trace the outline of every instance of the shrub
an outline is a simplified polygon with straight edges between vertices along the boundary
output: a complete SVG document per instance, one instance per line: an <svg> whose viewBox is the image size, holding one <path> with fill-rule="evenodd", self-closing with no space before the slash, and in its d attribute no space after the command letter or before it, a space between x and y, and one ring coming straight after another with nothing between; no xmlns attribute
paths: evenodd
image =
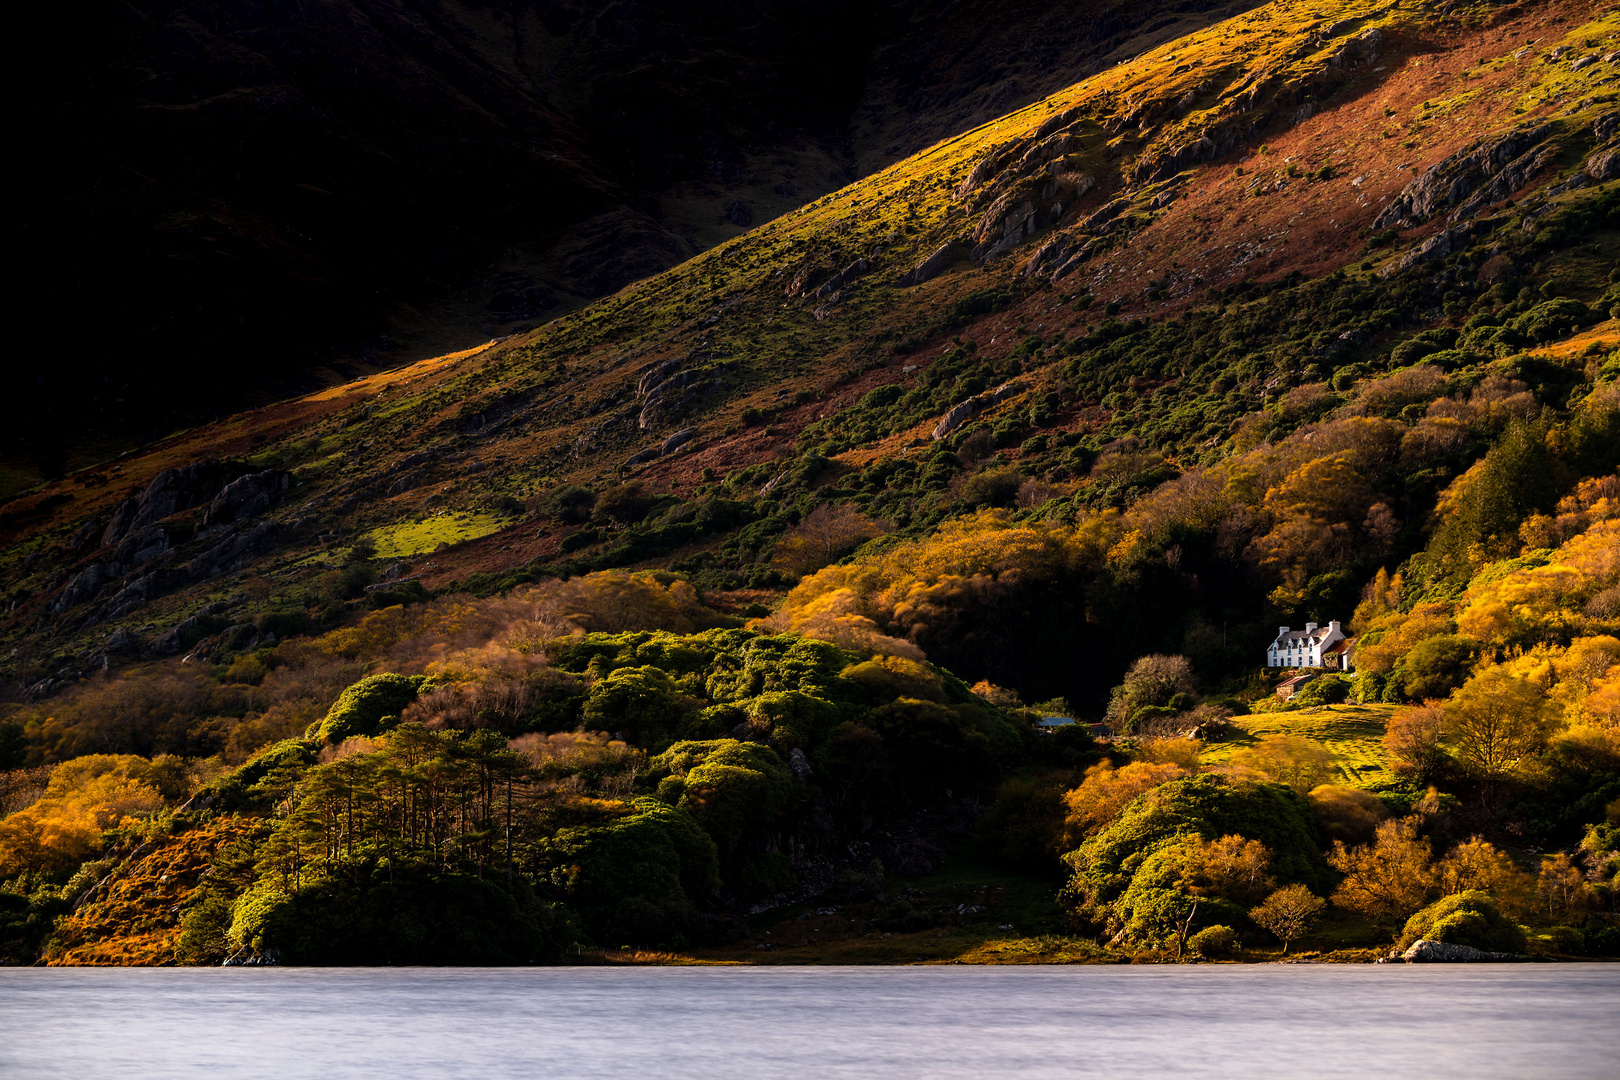
<svg viewBox="0 0 1620 1080"><path fill-rule="evenodd" d="M1416 913L1408 920L1396 946L1397 950L1403 951L1419 940L1424 939L1471 947L1485 951L1521 953L1527 949L1527 939L1522 928L1502 914L1495 900L1488 893L1472 890L1443 898Z"/></svg>
<svg viewBox="0 0 1620 1080"><path fill-rule="evenodd" d="M1350 844L1368 843L1373 841L1378 824L1390 816L1390 812L1376 795L1364 790L1335 785L1321 785L1312 789L1307 797L1326 836L1331 840L1338 840Z"/></svg>
<svg viewBox="0 0 1620 1080"><path fill-rule="evenodd" d="M1206 958L1217 959L1229 957L1238 951L1241 946L1237 933L1233 928L1223 925L1212 925L1201 930L1188 939L1188 947L1197 954Z"/></svg>
<svg viewBox="0 0 1620 1080"><path fill-rule="evenodd" d="M1301 707L1311 707L1342 703L1348 698L1351 686L1348 680L1336 675L1325 675L1309 683L1288 701L1289 708Z"/></svg>
<svg viewBox="0 0 1620 1080"><path fill-rule="evenodd" d="M334 745L352 737L377 735L383 728L385 719L391 718L396 720L405 707L414 702L430 681L428 677L385 673L364 678L345 689L320 723L306 733L306 737Z"/></svg>

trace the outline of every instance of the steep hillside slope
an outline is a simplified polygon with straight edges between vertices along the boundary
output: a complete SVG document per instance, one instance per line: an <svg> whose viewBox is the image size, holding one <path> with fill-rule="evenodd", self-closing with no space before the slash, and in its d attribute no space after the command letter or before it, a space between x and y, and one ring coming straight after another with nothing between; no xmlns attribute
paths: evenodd
<svg viewBox="0 0 1620 1080"><path fill-rule="evenodd" d="M5 494L182 426L530 325L663 269L981 119L1026 103L1093 70L1216 16L1199 5L1071 0L1054 6L845 1L830 5L528 2L500 5L454 0L359 0L287 7L199 3L130 3L67 16L54 37L75 45L25 58L23 142L32 149L18 236L32 271L22 290L35 315L21 422L7 430Z"/></svg>
<svg viewBox="0 0 1620 1080"><path fill-rule="evenodd" d="M1614 256L1615 16L1575 2L1512 7L1320 1L1269 5L1188 35L912 157L542 328L471 353L419 364L202 428L16 498L4 508L7 665L18 691L36 697L120 658L236 648L287 627L335 621L365 602L459 582L487 590L530 577L617 565L673 565L713 591L780 588L796 578L771 562L775 542L822 501L850 502L903 536L921 536L952 515L1013 496L964 493L978 463L1016 470L1021 499L1127 503L1180 471L1282 435L1322 414L1320 396L1407 364L1393 344L1559 280L1594 313ZM589 524L553 497L581 484L598 511ZM360 587L380 572L396 584L365 594Z"/></svg>

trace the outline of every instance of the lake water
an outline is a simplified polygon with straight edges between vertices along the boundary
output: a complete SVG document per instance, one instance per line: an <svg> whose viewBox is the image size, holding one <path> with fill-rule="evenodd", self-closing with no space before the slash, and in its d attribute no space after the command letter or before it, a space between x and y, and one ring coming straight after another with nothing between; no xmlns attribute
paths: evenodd
<svg viewBox="0 0 1620 1080"><path fill-rule="evenodd" d="M1620 1075L1620 964L1465 966L1345 966L395 969L0 969L0 1075L10 1080L38 1077L117 1078L553 1077L721 1078L1243 1077L1614 1079Z"/></svg>

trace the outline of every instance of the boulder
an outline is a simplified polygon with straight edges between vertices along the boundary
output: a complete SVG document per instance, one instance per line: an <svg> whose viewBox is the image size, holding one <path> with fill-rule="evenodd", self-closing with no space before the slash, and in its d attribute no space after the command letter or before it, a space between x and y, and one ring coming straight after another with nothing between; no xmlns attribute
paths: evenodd
<svg viewBox="0 0 1620 1080"><path fill-rule="evenodd" d="M942 439L971 419L992 406L1023 390L1023 384L1015 380L989 391L966 400L951 408L936 425L932 433L932 438L937 441Z"/></svg>
<svg viewBox="0 0 1620 1080"><path fill-rule="evenodd" d="M1423 939L1416 942L1403 953L1399 954L1399 959L1407 963L1451 963L1512 962L1522 959L1518 954L1483 951L1469 946Z"/></svg>
<svg viewBox="0 0 1620 1080"><path fill-rule="evenodd" d="M932 279L942 273L962 256L962 244L955 239L943 244L909 271L898 278L898 283L903 286L915 285Z"/></svg>
<svg viewBox="0 0 1620 1080"><path fill-rule="evenodd" d="M659 449L660 456L667 455L679 448L696 436L698 429L694 428L686 428L671 435L663 441Z"/></svg>

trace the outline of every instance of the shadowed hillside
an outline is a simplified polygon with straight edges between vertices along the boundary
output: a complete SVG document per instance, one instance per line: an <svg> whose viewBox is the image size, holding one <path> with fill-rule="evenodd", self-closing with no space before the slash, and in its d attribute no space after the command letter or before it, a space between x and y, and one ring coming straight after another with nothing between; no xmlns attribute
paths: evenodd
<svg viewBox="0 0 1620 1080"><path fill-rule="evenodd" d="M511 333L657 272L922 147L1214 16L1196 5L1117 5L1091 0L1048 6L871 4L639 4L391 2L351 1L295 6L135 3L76 13L57 35L76 47L42 54L25 76L24 139L33 150L20 236L31 267L25 303L39 313L26 348L26 401L6 452L17 470L0 490L11 491L172 430L369 371Z"/></svg>

